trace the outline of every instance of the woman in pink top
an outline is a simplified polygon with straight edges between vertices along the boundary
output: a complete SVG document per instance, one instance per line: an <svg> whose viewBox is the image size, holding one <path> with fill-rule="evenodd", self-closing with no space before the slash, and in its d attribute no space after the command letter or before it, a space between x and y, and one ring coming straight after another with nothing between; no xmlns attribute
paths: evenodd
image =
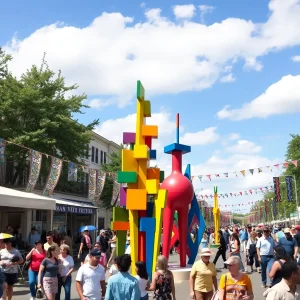
<svg viewBox="0 0 300 300"><path fill-rule="evenodd" d="M34 248L28 253L26 257L26 261L27 261L31 260L28 272L29 281L31 297L35 300L36 294L36 287L38 283L38 276L39 270L41 263L46 256L46 252L43 248L43 244L42 241L36 241L35 244L35 248Z"/></svg>

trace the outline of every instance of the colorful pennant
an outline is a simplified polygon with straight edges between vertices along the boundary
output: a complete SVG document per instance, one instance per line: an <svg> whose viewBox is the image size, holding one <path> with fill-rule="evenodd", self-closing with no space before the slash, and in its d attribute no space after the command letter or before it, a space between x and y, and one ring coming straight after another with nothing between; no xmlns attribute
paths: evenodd
<svg viewBox="0 0 300 300"><path fill-rule="evenodd" d="M292 181L292 177L290 176L286 176L285 178L287 191L287 195L288 201L292 201L293 199Z"/></svg>
<svg viewBox="0 0 300 300"><path fill-rule="evenodd" d="M51 157L51 167L47 181L43 191L43 194L46 196L50 196L53 192L56 186L60 176L62 168L62 164L63 162L62 160L55 157Z"/></svg>
<svg viewBox="0 0 300 300"><path fill-rule="evenodd" d="M68 181L71 182L77 182L77 179L78 169L76 164L72 162L69 162L68 165Z"/></svg>
<svg viewBox="0 0 300 300"><path fill-rule="evenodd" d="M40 171L42 159L42 153L39 152L34 150L31 150L30 169L29 179L27 184L26 191L27 192L32 192L34 189L38 179Z"/></svg>

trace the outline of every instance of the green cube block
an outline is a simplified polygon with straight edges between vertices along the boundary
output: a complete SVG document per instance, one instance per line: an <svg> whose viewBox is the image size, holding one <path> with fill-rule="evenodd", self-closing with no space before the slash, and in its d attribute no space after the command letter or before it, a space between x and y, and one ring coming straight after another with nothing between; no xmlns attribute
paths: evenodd
<svg viewBox="0 0 300 300"><path fill-rule="evenodd" d="M120 171L118 172L117 181L120 183L136 183L137 181L137 173L135 172L124 171Z"/></svg>
<svg viewBox="0 0 300 300"><path fill-rule="evenodd" d="M164 179L164 171L161 170L160 173L160 183L162 183Z"/></svg>
<svg viewBox="0 0 300 300"><path fill-rule="evenodd" d="M140 80L138 80L137 83L137 96L138 100L144 100L145 96L145 91L143 86Z"/></svg>
<svg viewBox="0 0 300 300"><path fill-rule="evenodd" d="M129 221L129 212L126 208L118 207L114 207L113 210L113 220L116 221L125 221L125 222Z"/></svg>

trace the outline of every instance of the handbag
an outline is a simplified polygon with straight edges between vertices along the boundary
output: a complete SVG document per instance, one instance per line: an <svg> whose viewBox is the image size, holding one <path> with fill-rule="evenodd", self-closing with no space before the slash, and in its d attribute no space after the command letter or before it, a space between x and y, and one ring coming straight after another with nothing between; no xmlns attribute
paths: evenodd
<svg viewBox="0 0 300 300"><path fill-rule="evenodd" d="M27 260L26 260L24 264L24 269L27 270L29 269L31 263L31 259Z"/></svg>
<svg viewBox="0 0 300 300"><path fill-rule="evenodd" d="M36 294L36 298L39 299L43 299L44 298L44 294L41 288L39 288L38 290L37 288Z"/></svg>

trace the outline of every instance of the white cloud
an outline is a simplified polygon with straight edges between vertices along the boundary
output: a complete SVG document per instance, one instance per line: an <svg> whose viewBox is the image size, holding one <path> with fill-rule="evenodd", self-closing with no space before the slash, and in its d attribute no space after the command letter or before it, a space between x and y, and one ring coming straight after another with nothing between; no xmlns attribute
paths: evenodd
<svg viewBox="0 0 300 300"><path fill-rule="evenodd" d="M204 25L204 19L205 15L212 12L215 8L215 7L208 5L199 5L200 15L201 24L202 22Z"/></svg>
<svg viewBox="0 0 300 300"><path fill-rule="evenodd" d="M300 75L295 76L291 75L288 75L283 77L277 82L268 87L266 91L258 97L252 101L244 104L241 108L237 109L230 109L230 106L226 106L216 114L221 119L241 120L246 119L255 118L253 117L264 118L273 115L296 113L300 113Z"/></svg>
<svg viewBox="0 0 300 300"><path fill-rule="evenodd" d="M232 141L235 140L236 140L240 138L240 134L236 133L231 133L228 137L228 139Z"/></svg>
<svg viewBox="0 0 300 300"><path fill-rule="evenodd" d="M192 4L188 4L190 5L177 5L173 6L173 12L176 17L176 18L181 19L189 19L193 17L196 9L194 5Z"/></svg>
<svg viewBox="0 0 300 300"><path fill-rule="evenodd" d="M220 82L225 83L235 82L236 80L236 78L232 75L234 74L230 73L229 74L224 76L220 78Z"/></svg>
<svg viewBox="0 0 300 300"><path fill-rule="evenodd" d="M215 132L217 128L215 127L209 127L202 131L200 131L193 133L185 133L183 137L180 138L180 142L184 144L191 145L205 145L213 143L217 141L218 140L220 136Z"/></svg>
<svg viewBox="0 0 300 300"><path fill-rule="evenodd" d="M296 56L291 57L292 61L296 62L300 62L300 55Z"/></svg>
<svg viewBox="0 0 300 300"><path fill-rule="evenodd" d="M68 84L76 82L80 87L79 92L86 92L90 98L108 98L115 99L120 107L129 103L133 98L137 78L142 80L147 92L154 94L179 93L185 91L199 91L210 87L218 81L224 70L238 61L244 62L247 69L261 70L262 64L258 62L259 58L269 53L292 47L300 44L300 0L271 0L269 4L270 13L266 23L254 23L250 20L235 18L228 18L208 26L188 19L183 23L178 23L166 17L161 17L161 9L151 9L145 12L146 21L139 23L135 23L132 17L125 16L120 13L104 13L93 20L91 24L85 27L76 27L61 23L52 24L42 27L23 39L14 38L4 47L6 51L12 54L14 58L10 65L13 74L18 76L33 64L40 64L43 53L47 53L47 61L53 70L62 70Z"/></svg>
<svg viewBox="0 0 300 300"><path fill-rule="evenodd" d="M116 102L111 99L94 99L90 100L87 104L88 105L92 108L95 108L100 110L104 108L113 104L115 103L113 102Z"/></svg>
<svg viewBox="0 0 300 300"><path fill-rule="evenodd" d="M246 140L239 140L237 143L237 144L226 147L226 149L224 149L228 152L235 153L243 153L247 154L247 153L251 154L253 153L257 153L261 151L261 147L257 145L253 142Z"/></svg>

